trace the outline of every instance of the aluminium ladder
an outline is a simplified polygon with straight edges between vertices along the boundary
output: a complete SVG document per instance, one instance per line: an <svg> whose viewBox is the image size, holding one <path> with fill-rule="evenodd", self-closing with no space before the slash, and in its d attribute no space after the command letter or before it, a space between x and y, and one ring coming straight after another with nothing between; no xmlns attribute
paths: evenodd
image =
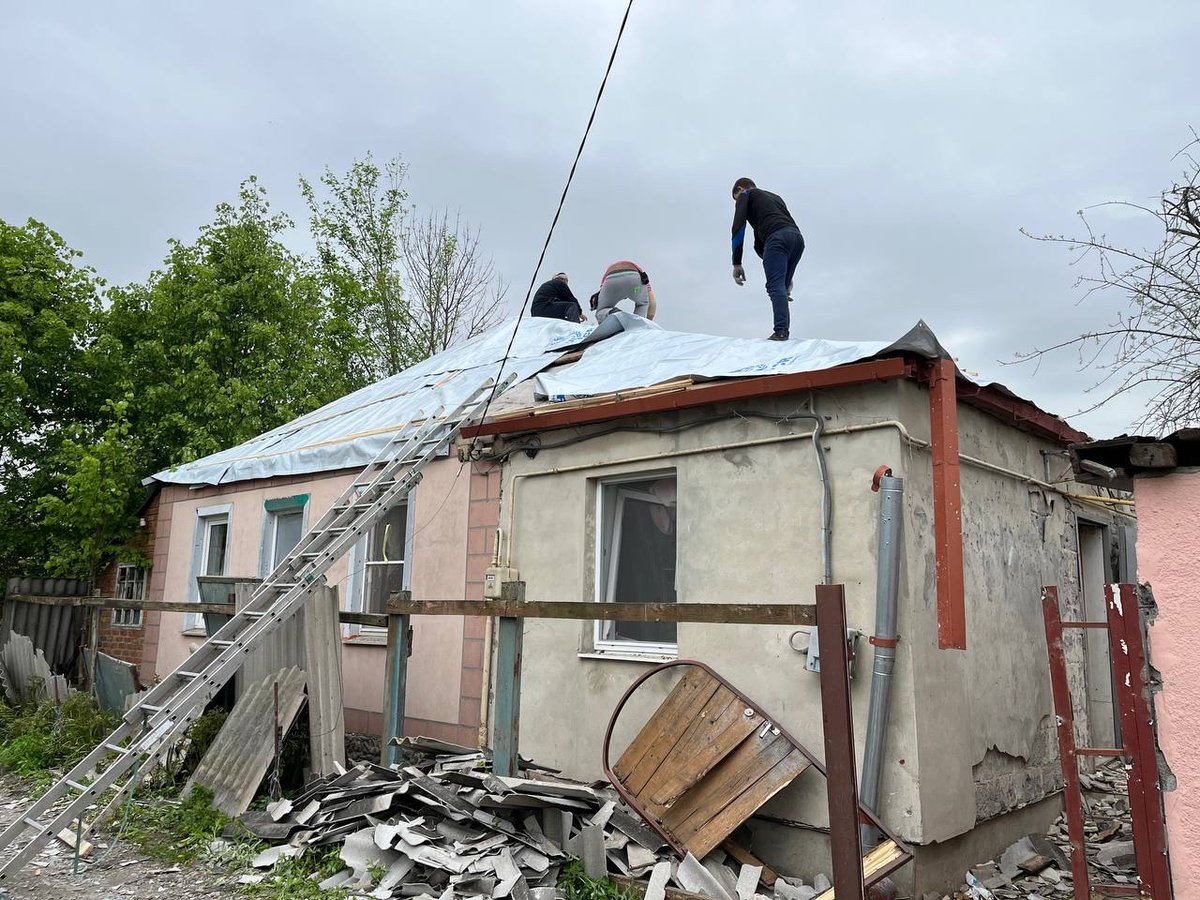
<svg viewBox="0 0 1200 900"><path fill-rule="evenodd" d="M448 415L441 406L426 414L420 410L404 424L315 525L253 593L247 604L165 679L150 689L125 715L117 728L0 834L0 852L18 840L30 828L35 832L0 868L0 885L48 841L68 826L112 787L117 793L99 815L100 820L134 789L142 774L156 764L263 639L301 608L311 591L324 583L324 573L421 480L423 468L457 432L485 409L496 381L488 378ZM517 377L511 374L493 390L497 394L508 388Z"/></svg>

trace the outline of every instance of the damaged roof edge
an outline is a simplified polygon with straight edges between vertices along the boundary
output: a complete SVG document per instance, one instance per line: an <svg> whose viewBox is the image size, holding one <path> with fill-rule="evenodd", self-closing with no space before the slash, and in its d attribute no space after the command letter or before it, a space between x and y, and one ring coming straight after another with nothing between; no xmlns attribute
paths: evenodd
<svg viewBox="0 0 1200 900"><path fill-rule="evenodd" d="M1069 448L1073 468L1080 482L1132 491L1134 477L1143 475L1150 476L1168 474L1179 469L1200 469L1200 428L1185 428L1163 437L1125 435L1114 439L1076 443Z"/></svg>
<svg viewBox="0 0 1200 900"><path fill-rule="evenodd" d="M556 411L545 405L527 413L462 429L462 437L469 438L536 431L601 422L633 415L659 413L725 402L787 394L805 390L848 386L906 378L928 381L928 357L914 358L906 354L809 372L722 380L677 390L622 399L619 392L594 404ZM1086 441L1089 436L997 384L979 386L960 376L957 380L959 400L1023 431L1064 444Z"/></svg>

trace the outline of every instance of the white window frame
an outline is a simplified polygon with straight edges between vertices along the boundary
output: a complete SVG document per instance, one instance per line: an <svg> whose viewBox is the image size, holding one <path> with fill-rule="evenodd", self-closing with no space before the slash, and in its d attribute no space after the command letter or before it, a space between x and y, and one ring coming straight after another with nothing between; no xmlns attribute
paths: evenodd
<svg viewBox="0 0 1200 900"><path fill-rule="evenodd" d="M222 520L226 526L224 554L224 572L216 574L226 575L229 567L229 553L232 542L233 509L232 504L220 504L197 509L193 533L193 551L191 565L189 572L187 602L200 603L199 590L196 578L201 574L208 555L211 526ZM203 613L184 613L182 630L185 634L206 635L206 630Z"/></svg>
<svg viewBox="0 0 1200 900"><path fill-rule="evenodd" d="M278 521L281 516L299 514L301 518L301 528L299 541L303 541L308 531L308 500L307 495L303 502L296 503L296 505L270 511L264 507L263 514L262 537L260 545L259 574L264 580L274 569L273 563L278 537Z"/></svg>
<svg viewBox="0 0 1200 900"><path fill-rule="evenodd" d="M370 530L368 534L354 544L348 555L347 597L346 606L348 611L364 612L367 580L366 563L369 542L377 525ZM411 590L415 501L416 491L412 490L398 505L406 506L405 522L406 526L402 580L403 590ZM347 623L342 626L344 639L355 640L365 643L386 643L387 628Z"/></svg>
<svg viewBox="0 0 1200 900"><path fill-rule="evenodd" d="M148 578L148 572L146 568L133 564L119 563L117 567L117 575L115 595L117 599L144 600ZM131 608L117 608L112 610L111 622L114 626L126 628L141 628L143 624L143 610ZM139 574L131 581L122 576L130 572ZM121 590L125 585L133 585L135 589L131 592ZM129 596L128 593L136 593L138 596Z"/></svg>
<svg viewBox="0 0 1200 900"><path fill-rule="evenodd" d="M597 484L595 522L595 574L594 597L599 604L613 602L618 555L612 552L605 554L605 538L608 531L608 547L619 547L625 499L631 497L650 502L662 502L654 495L621 487L626 484L669 478L676 482L676 523L678 523L678 478L676 470L662 471L638 473L600 480ZM624 659L669 660L678 658L678 638L673 642L650 642L615 638L605 632L611 631L613 620L598 619L593 621L591 640L591 654ZM613 490L617 491L612 512L611 529L606 527L605 506L606 493ZM678 525L676 535L676 594L678 597Z"/></svg>

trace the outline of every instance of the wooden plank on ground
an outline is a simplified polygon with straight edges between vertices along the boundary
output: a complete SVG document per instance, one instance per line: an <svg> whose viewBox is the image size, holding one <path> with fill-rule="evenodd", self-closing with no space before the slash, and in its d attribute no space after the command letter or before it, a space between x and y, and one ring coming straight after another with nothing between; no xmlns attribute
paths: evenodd
<svg viewBox="0 0 1200 900"><path fill-rule="evenodd" d="M677 718L695 703L699 693L706 692L698 703L700 708L716 690L716 684L705 671L697 667L689 667L656 711L631 742L613 768L616 775L623 781L658 738L661 730L650 725L657 721L666 722Z"/></svg>
<svg viewBox="0 0 1200 900"><path fill-rule="evenodd" d="M663 816L663 824L682 841L683 834L692 835L714 817L730 802L748 789L776 764L796 750L784 736L769 732L763 737L756 736L743 742L699 783L676 802Z"/></svg>
<svg viewBox="0 0 1200 900"><path fill-rule="evenodd" d="M643 793L654 805L668 807L699 781L763 724L763 717L747 706L734 694L726 708L717 716L701 716L677 746L676 765L661 767L658 775Z"/></svg>
<svg viewBox="0 0 1200 900"><path fill-rule="evenodd" d="M689 837L678 835L685 847L700 859L722 842L755 811L811 765L799 751L794 751L775 764L770 770L731 802L716 816L711 819Z"/></svg>
<svg viewBox="0 0 1200 900"><path fill-rule="evenodd" d="M760 868L761 872L759 877L763 884L772 888L778 879L778 873L747 849L732 840L728 839L720 845L727 853L741 864Z"/></svg>
<svg viewBox="0 0 1200 900"><path fill-rule="evenodd" d="M863 863L864 883L870 885L875 875L885 874L897 863L906 858L906 853L893 840L888 839L874 848L863 857ZM835 892L832 887L817 896L814 900L834 900Z"/></svg>
<svg viewBox="0 0 1200 900"><path fill-rule="evenodd" d="M681 701L669 708L665 702L642 729L652 731L652 739L644 754L622 779L628 790L635 795L640 795L642 790L696 718L708 705L720 689L719 684L704 673L705 683L696 690L681 697Z"/></svg>

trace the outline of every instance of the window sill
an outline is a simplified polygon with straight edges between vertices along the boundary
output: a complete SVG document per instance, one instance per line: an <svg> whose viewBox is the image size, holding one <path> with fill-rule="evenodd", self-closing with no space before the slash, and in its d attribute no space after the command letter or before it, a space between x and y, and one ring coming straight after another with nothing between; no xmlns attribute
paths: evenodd
<svg viewBox="0 0 1200 900"><path fill-rule="evenodd" d="M343 643L349 645L382 646L387 646L387 633L386 629L379 629L368 626L362 626L362 630L358 634L342 638Z"/></svg>
<svg viewBox="0 0 1200 900"><path fill-rule="evenodd" d="M588 659L613 661L636 662L654 664L671 661L678 659L678 652L646 653L638 653L633 651L611 650L600 651L579 651L576 656L581 659Z"/></svg>
<svg viewBox="0 0 1200 900"><path fill-rule="evenodd" d="M143 628L143 623L138 623L134 624L130 623L119 623L112 623L112 627L124 629L138 630Z"/></svg>
<svg viewBox="0 0 1200 900"><path fill-rule="evenodd" d="M184 637L206 639L209 637L205 629L186 629L181 632Z"/></svg>

